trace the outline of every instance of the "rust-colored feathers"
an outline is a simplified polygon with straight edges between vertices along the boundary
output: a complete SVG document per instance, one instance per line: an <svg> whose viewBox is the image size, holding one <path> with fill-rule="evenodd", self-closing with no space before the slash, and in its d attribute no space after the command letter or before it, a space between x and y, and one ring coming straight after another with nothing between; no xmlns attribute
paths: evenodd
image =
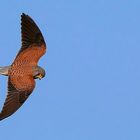
<svg viewBox="0 0 140 140"><path fill-rule="evenodd" d="M26 100L32 92L35 86L35 81L33 78L33 74L32 67L37 65L38 62L41 56L45 54L46 50L46 45L42 34L40 30L36 24L28 15L22 14L21 17L21 29L22 41L22 45L20 50L10 68L8 74L8 92L7 97L5 101L4 105L0 114L0 120L1 120L13 114Z"/></svg>

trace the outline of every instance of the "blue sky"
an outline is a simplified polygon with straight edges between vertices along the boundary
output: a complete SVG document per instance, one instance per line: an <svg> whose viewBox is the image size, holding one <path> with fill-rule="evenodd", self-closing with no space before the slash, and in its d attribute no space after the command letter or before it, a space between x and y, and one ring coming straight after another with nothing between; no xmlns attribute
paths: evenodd
<svg viewBox="0 0 140 140"><path fill-rule="evenodd" d="M48 46L47 54L41 58L39 64L46 69L47 73L46 77L40 81L38 79L36 88L31 96L23 106L12 116L0 122L0 139L11 140L39 139L54 140L140 140L140 134L139 132L140 128L140 7L140 0L135 0L131 1L125 0L119 0L115 1L109 0L73 0L69 1L63 0L44 0L36 1L30 0L30 2L26 0L18 2L14 0L11 2L4 0L0 5L0 66L10 65L21 46L20 29L20 16L23 11L32 17L36 21L42 32ZM7 88L7 78L0 76L0 106L2 107L6 94Z"/></svg>

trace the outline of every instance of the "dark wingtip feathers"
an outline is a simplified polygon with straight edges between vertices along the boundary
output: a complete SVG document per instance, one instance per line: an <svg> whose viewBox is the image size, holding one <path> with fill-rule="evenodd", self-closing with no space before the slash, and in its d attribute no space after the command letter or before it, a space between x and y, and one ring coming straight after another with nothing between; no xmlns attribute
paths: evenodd
<svg viewBox="0 0 140 140"><path fill-rule="evenodd" d="M29 16L24 13L22 13L21 18L21 26L22 42L22 49L26 49L28 47L33 44L37 44L39 46L43 44L45 44L45 42L42 34L39 28L30 16Z"/></svg>
<svg viewBox="0 0 140 140"><path fill-rule="evenodd" d="M45 47L46 45L46 44L42 34L39 28L36 24L31 17L24 13L22 13L21 16L21 34L22 42L22 46L18 54L19 54L23 51L29 47L33 44L36 44L38 46L42 45L43 43Z"/></svg>

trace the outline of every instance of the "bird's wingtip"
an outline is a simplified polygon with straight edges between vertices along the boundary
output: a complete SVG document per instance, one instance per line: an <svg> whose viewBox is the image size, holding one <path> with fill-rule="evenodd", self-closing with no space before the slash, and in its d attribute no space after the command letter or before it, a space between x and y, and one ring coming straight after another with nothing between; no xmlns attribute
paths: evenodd
<svg viewBox="0 0 140 140"><path fill-rule="evenodd" d="M21 17L24 17L29 16L23 12L21 15Z"/></svg>

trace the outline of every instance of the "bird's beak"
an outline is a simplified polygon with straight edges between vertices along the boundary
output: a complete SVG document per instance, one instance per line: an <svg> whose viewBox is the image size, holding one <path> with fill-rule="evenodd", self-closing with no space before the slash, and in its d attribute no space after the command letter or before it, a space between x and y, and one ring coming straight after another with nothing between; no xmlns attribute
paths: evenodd
<svg viewBox="0 0 140 140"><path fill-rule="evenodd" d="M42 75L40 74L36 76L40 81L42 79Z"/></svg>

